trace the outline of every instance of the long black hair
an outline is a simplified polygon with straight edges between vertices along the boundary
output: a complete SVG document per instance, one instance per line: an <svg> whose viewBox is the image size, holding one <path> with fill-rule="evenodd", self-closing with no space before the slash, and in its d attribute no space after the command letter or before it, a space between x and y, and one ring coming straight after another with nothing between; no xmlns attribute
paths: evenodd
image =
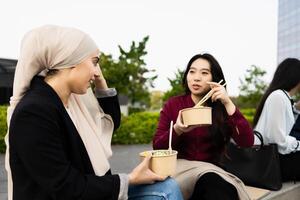
<svg viewBox="0 0 300 200"><path fill-rule="evenodd" d="M274 91L278 89L282 89L286 91L289 91L298 85L300 81L300 62L298 59L294 58L287 58L279 64L274 74L274 76L269 86L266 91L262 97L258 106L256 110L256 114L255 114L253 122L253 127L255 127L259 119L266 100L269 95Z"/></svg>
<svg viewBox="0 0 300 200"><path fill-rule="evenodd" d="M230 141L231 132L226 122L228 115L226 110L223 104L219 101L212 102L210 98L207 102L207 106L212 107L212 120L213 122L209 129L210 138L214 147L213 153L215 153L213 162L218 163L221 155L220 152L224 151L225 145ZM192 94L188 87L187 78L188 73L193 62L198 59L203 59L209 62L212 76L212 82L218 82L223 79L225 83L225 78L221 67L216 59L212 55L205 53L207 54L198 54L193 56L188 63L183 76L182 80L182 84L185 90L185 94Z"/></svg>

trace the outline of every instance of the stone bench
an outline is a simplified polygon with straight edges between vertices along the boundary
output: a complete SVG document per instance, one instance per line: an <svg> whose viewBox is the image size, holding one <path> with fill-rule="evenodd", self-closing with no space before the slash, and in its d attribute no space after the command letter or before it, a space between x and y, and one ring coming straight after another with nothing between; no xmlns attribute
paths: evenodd
<svg viewBox="0 0 300 200"><path fill-rule="evenodd" d="M285 182L287 183L283 183L283 186L280 190L276 191L271 191L257 188L247 187L247 189L251 196L253 200L296 200L300 199L300 182L295 183L293 182Z"/></svg>

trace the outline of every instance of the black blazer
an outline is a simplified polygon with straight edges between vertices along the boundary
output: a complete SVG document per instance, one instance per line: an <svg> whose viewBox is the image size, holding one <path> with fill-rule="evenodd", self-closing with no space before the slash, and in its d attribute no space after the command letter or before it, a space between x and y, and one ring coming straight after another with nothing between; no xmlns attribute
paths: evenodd
<svg viewBox="0 0 300 200"><path fill-rule="evenodd" d="M30 89L17 106L12 116L9 129L10 157L10 165L12 173L13 185L13 200L71 200L79 199L83 200L118 199L120 184L120 180L118 175L111 175L109 170L105 176L96 176L94 172L85 147L75 127L65 109L60 99L54 90L39 77L34 77L31 83ZM100 105L106 113L111 115L115 124L115 128L119 126L120 122L120 109L117 96L98 99Z"/></svg>

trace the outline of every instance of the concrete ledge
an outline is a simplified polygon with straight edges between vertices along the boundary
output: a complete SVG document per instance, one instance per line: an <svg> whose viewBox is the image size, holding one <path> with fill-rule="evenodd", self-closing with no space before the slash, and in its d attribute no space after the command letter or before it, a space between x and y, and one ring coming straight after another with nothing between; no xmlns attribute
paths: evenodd
<svg viewBox="0 0 300 200"><path fill-rule="evenodd" d="M278 191L272 191L266 196L260 199L261 200L296 200L300 199L300 182L295 182L297 183L291 182L288 182L284 183L282 188Z"/></svg>

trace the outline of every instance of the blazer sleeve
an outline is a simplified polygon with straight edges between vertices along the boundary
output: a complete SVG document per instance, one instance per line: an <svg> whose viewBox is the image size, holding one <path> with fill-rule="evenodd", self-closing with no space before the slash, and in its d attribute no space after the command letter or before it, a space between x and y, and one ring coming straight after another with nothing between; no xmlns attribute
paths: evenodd
<svg viewBox="0 0 300 200"><path fill-rule="evenodd" d="M73 167L67 155L62 134L61 134L58 115L55 110L55 109L48 106L38 106L34 105L34 110L31 105L16 114L11 120L9 141L11 146L17 153L25 169L29 175L38 185L50 195L55 197L55 199L62 200L80 199L85 200L114 199L118 199L120 184L120 180L118 175L110 175L98 176L91 174L85 174Z"/></svg>
<svg viewBox="0 0 300 200"><path fill-rule="evenodd" d="M100 105L104 112L104 113L108 114L112 117L114 124L114 130L115 130L120 127L121 116L120 107L118 97L117 95L113 96L110 96L98 98L97 99Z"/></svg>

